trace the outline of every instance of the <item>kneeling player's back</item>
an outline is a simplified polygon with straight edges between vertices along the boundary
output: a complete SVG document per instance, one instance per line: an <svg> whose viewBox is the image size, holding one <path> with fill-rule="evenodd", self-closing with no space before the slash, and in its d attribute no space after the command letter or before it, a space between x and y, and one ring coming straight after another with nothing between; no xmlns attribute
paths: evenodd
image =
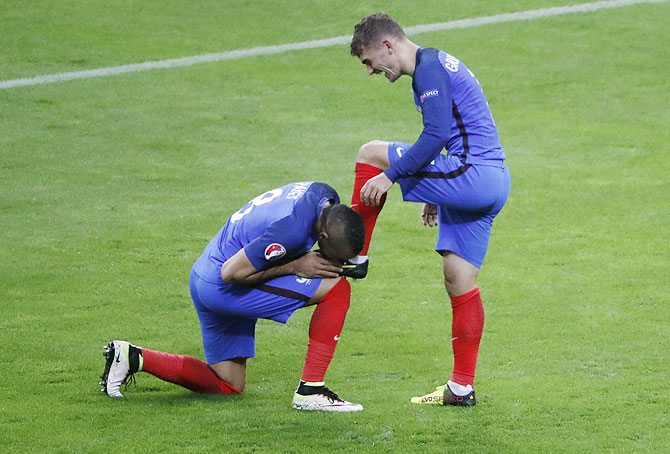
<svg viewBox="0 0 670 454"><path fill-rule="evenodd" d="M297 182L267 191L251 200L240 209L231 215L226 224L210 243L194 266L194 270L204 278L217 277L222 264L240 250L264 235L268 238L267 244L261 248L255 247L249 258L258 269L265 268L266 262L281 258L287 254L298 253L297 249L311 248L317 239L313 231L313 226L318 216L318 208L328 200L340 201L337 194L329 185L316 182ZM267 230L279 221L283 222L274 226L274 231ZM290 239L282 241L281 237Z"/></svg>

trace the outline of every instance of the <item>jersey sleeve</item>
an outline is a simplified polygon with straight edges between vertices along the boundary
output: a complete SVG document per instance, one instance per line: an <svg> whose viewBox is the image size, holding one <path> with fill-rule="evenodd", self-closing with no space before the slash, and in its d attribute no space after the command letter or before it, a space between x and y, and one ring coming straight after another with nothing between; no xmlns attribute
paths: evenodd
<svg viewBox="0 0 670 454"><path fill-rule="evenodd" d="M414 76L413 87L421 105L424 128L420 136L413 146L385 172L390 181L395 181L399 178L412 175L427 165L439 155L448 142L451 134L452 106L451 80L449 75L444 69L436 56L429 61L418 65Z"/></svg>
<svg viewBox="0 0 670 454"><path fill-rule="evenodd" d="M245 252L252 265L259 271L263 270L282 263L285 263L287 258L295 257L303 254L309 241L308 232L305 227L304 221L300 219L295 211L291 215L273 222L262 235L256 238L244 247Z"/></svg>

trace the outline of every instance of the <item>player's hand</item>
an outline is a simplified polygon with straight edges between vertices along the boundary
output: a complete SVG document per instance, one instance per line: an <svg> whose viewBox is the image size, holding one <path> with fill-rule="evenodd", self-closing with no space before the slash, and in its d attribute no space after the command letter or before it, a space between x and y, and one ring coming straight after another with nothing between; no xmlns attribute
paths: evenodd
<svg viewBox="0 0 670 454"><path fill-rule="evenodd" d="M368 180L361 189L360 198L363 203L368 206L378 206L381 202L382 197L391 187L394 183L383 173Z"/></svg>
<svg viewBox="0 0 670 454"><path fill-rule="evenodd" d="M423 225L431 227L438 225L438 221L437 206L433 204L428 203L424 203L422 208L420 217Z"/></svg>
<svg viewBox="0 0 670 454"><path fill-rule="evenodd" d="M300 277L307 278L335 278L339 277L339 273L342 272L341 263L326 257L317 252L309 252L293 262L295 267L294 274Z"/></svg>

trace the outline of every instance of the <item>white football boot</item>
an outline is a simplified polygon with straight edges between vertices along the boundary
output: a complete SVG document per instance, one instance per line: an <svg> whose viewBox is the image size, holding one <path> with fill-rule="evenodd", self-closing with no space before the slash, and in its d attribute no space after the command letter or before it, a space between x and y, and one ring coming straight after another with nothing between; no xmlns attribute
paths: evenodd
<svg viewBox="0 0 670 454"><path fill-rule="evenodd" d="M106 359L106 363L104 371L101 377L102 381L99 383L102 387L101 391L106 393L109 397L123 397L120 391L120 387L129 380L134 380L133 374L142 368L143 360L141 350L142 349L124 341L111 341L104 348L105 350L103 354Z"/></svg>
<svg viewBox="0 0 670 454"><path fill-rule="evenodd" d="M307 386L302 380L294 395L293 400L292 407L297 410L316 411L341 412L355 412L364 410L361 404L349 402L342 399L335 393L325 386Z"/></svg>

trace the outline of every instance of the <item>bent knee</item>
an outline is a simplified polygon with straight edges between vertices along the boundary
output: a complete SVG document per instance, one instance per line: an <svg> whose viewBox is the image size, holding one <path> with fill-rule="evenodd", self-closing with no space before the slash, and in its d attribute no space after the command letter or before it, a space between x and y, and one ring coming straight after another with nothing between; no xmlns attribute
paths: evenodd
<svg viewBox="0 0 670 454"><path fill-rule="evenodd" d="M373 165L384 170L389 167L390 164L388 160L388 148L389 142L377 140L373 140L362 145L359 149L357 157L357 162Z"/></svg>
<svg viewBox="0 0 670 454"><path fill-rule="evenodd" d="M468 292L476 287L479 268L473 265L452 253L447 253L444 258L443 271L445 288L450 296L457 296Z"/></svg>
<svg viewBox="0 0 670 454"><path fill-rule="evenodd" d="M462 276L457 277L453 276L444 276L444 282L445 288L449 296L452 297L462 295L474 289L477 285L476 280L476 276L470 276L466 277Z"/></svg>

